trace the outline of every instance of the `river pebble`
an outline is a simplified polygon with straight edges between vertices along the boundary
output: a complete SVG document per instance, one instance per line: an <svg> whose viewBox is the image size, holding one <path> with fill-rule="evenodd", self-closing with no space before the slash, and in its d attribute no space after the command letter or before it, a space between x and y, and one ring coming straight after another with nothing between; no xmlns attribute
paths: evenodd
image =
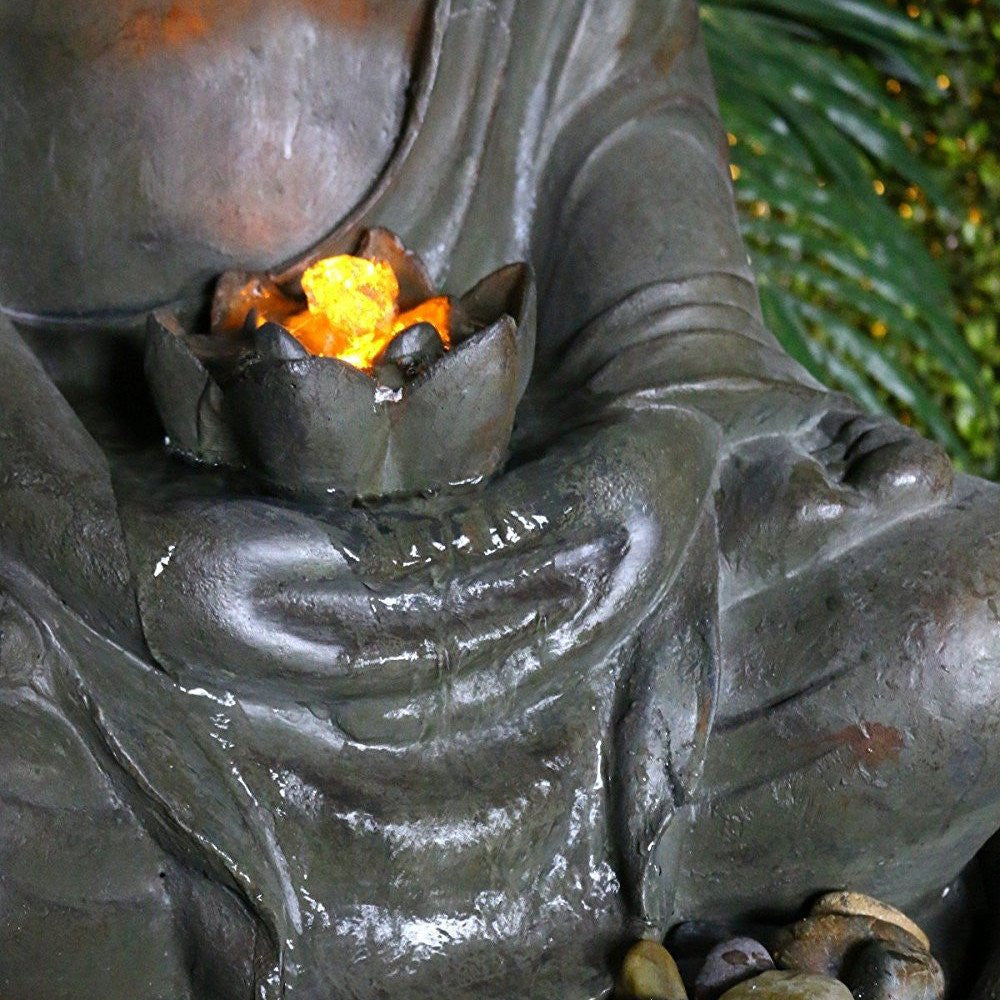
<svg viewBox="0 0 1000 1000"><path fill-rule="evenodd" d="M942 1000L945 992L945 979L940 965L926 950L880 941L873 941L854 950L845 963L842 978L852 991L856 1000Z"/></svg>
<svg viewBox="0 0 1000 1000"><path fill-rule="evenodd" d="M723 994L721 1000L853 1000L851 992L843 983L829 977L811 974L782 971L769 971L752 979L746 980Z"/></svg>
<svg viewBox="0 0 1000 1000"><path fill-rule="evenodd" d="M776 937L773 956L777 965L786 969L838 977L847 954L860 945L876 939L920 949L920 942L907 931L894 924L868 916L828 915L808 917L781 930Z"/></svg>
<svg viewBox="0 0 1000 1000"><path fill-rule="evenodd" d="M859 893L847 891L839 891L825 894L816 901L811 910L811 915L818 916L834 914L852 916L868 916L893 924L908 932L917 940L922 948L930 951L930 943L924 931L904 913L896 908L872 897Z"/></svg>
<svg viewBox="0 0 1000 1000"><path fill-rule="evenodd" d="M648 940L642 940L633 945L624 958L620 975L618 995L622 1000L687 1000L687 994L678 968L671 954L659 943Z"/></svg>
<svg viewBox="0 0 1000 1000"><path fill-rule="evenodd" d="M695 1000L716 1000L727 990L741 982L774 968L774 962L764 946L752 938L739 937L721 943L710 951L696 980L693 992Z"/></svg>

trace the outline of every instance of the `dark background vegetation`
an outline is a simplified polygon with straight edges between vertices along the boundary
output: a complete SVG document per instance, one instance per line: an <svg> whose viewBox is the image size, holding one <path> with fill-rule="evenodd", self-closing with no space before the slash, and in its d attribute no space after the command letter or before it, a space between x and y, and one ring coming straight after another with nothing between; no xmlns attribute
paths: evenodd
<svg viewBox="0 0 1000 1000"><path fill-rule="evenodd" d="M944 444L962 468L993 478L1000 478L1000 339L996 307L1000 297L1000 142L1000 0L703 0L703 24L730 143L736 192L768 322L785 347L823 381L851 393L873 411L889 412Z"/></svg>

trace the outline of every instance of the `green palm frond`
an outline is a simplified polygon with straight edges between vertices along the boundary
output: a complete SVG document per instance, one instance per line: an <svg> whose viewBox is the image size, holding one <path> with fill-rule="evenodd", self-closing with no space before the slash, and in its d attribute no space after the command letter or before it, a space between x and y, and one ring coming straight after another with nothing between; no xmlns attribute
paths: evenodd
<svg viewBox="0 0 1000 1000"><path fill-rule="evenodd" d="M948 187L923 160L911 135L913 128L884 87L886 78L934 89L921 53L946 47L946 40L877 0L703 0L703 28L716 79L723 119L729 129L733 169L745 234L760 281L762 305L771 328L786 348L821 380L848 391L871 410L902 414L939 440L961 463L969 456L933 380L942 377L964 387L985 420L994 420L990 399L979 377L979 363L959 331L947 275L886 199L889 191L906 189L947 215L951 207Z"/></svg>

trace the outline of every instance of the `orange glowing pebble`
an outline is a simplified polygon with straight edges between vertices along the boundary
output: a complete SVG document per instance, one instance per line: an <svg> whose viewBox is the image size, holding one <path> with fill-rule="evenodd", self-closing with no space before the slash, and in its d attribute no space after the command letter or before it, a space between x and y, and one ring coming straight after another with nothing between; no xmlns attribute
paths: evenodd
<svg viewBox="0 0 1000 1000"><path fill-rule="evenodd" d="M307 299L307 309L288 317L281 322L311 354L336 358L362 370L369 370L394 336L408 327L421 322L431 323L438 331L446 348L450 345L450 300L443 296L432 298L403 313L398 312L399 284L391 265L384 261L346 255L320 259L305 271L302 277L302 287Z"/></svg>
<svg viewBox="0 0 1000 1000"><path fill-rule="evenodd" d="M398 282L391 266L384 262L346 255L321 259L305 271L302 278L302 286L306 295L310 312L322 314L333 328L343 330L348 337L363 336L391 323L396 313L399 291Z"/></svg>
<svg viewBox="0 0 1000 1000"><path fill-rule="evenodd" d="M346 346L346 340L342 332L332 328L324 315L314 313L308 310L303 310L286 319L282 325L313 355L328 357L336 357Z"/></svg>
<svg viewBox="0 0 1000 1000"><path fill-rule="evenodd" d="M449 299L443 295L425 301L413 308L400 314L393 324L393 335L405 329L418 323L425 322L429 323L435 327L446 349L450 344L450 318L451 304Z"/></svg>
<svg viewBox="0 0 1000 1000"><path fill-rule="evenodd" d="M391 266L384 262L346 255L321 259L304 272L302 286L308 302L308 314L298 314L288 325L291 332L314 354L337 357L359 368L369 368L392 335L392 325L396 315L399 290L398 282Z"/></svg>

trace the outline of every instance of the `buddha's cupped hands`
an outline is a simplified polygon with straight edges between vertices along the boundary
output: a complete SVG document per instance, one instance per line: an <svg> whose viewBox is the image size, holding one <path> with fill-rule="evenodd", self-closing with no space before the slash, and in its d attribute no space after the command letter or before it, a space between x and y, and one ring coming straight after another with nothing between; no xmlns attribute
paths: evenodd
<svg viewBox="0 0 1000 1000"><path fill-rule="evenodd" d="M599 656L629 639L668 585L709 498L717 448L710 425L688 412L623 412L580 426L529 456L516 458L502 475L474 491L308 512L276 501L185 488L184 477L159 498L139 489L123 506L146 637L159 663L178 679L251 692L276 700L432 695L445 680L454 687L456 705L510 692L542 674L544 663L572 652Z"/></svg>

